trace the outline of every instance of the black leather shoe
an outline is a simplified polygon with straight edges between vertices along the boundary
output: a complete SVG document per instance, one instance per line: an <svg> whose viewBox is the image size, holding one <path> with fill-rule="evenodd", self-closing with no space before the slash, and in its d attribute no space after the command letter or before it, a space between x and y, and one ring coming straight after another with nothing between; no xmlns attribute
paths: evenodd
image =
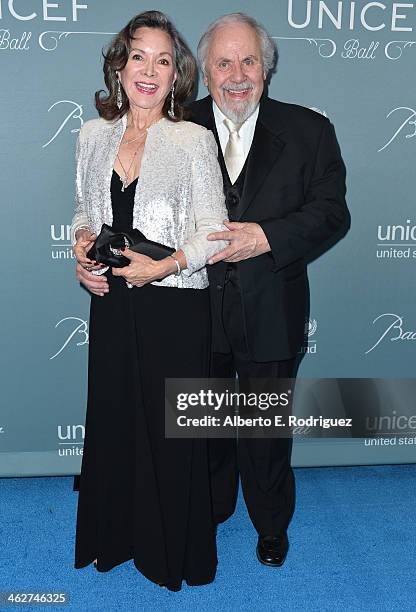
<svg viewBox="0 0 416 612"><path fill-rule="evenodd" d="M259 536L256 552L258 560L265 565L273 567L279 567L283 565L288 551L288 540L286 530L282 530L277 536Z"/></svg>

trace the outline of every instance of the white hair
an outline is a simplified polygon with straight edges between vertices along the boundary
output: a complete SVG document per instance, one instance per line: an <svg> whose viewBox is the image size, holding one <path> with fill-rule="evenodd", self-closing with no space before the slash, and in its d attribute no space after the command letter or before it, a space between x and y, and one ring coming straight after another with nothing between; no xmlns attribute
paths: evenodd
<svg viewBox="0 0 416 612"><path fill-rule="evenodd" d="M259 40L262 52L262 58L264 71L268 74L276 67L278 56L277 48L274 41L263 26L258 23L255 19L241 12L237 12L222 16L213 22L208 28L200 40L197 50L198 63L204 76L206 75L206 62L210 43L213 35L217 29L223 26L236 23L241 23L249 26L254 30Z"/></svg>

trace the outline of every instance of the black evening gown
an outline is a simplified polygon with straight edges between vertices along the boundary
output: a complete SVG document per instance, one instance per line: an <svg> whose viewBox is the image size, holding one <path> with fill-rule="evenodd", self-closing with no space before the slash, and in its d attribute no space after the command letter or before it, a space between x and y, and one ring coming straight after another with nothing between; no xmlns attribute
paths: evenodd
<svg viewBox="0 0 416 612"><path fill-rule="evenodd" d="M215 533L213 525L206 440L166 439L164 433L164 378L169 377L208 377L210 353L210 315L208 290L171 288L149 284L141 288L127 288L124 278L112 276L110 269L107 273L110 290L104 297L91 296L87 408L84 447L80 480L76 530L75 568L85 567L97 558L97 570L106 571L130 559L144 576L175 591L180 589L183 579L190 585L200 585L214 581L217 563ZM111 186L114 228L123 229L131 228L136 179L123 193L118 175L114 171Z"/></svg>

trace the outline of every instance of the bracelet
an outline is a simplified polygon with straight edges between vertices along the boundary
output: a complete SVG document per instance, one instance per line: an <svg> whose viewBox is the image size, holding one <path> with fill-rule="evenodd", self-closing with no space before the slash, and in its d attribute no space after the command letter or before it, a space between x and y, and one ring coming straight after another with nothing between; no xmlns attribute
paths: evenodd
<svg viewBox="0 0 416 612"><path fill-rule="evenodd" d="M176 277L179 277L181 274L181 269L180 264L177 258L172 254L170 256L175 262L177 270L175 274Z"/></svg>
<svg viewBox="0 0 416 612"><path fill-rule="evenodd" d="M77 242L76 235L77 232L82 229L88 230L90 233L91 231L90 227L89 227L85 225L80 225L82 226L77 227L74 232L73 235L73 242L72 246L75 246L76 242Z"/></svg>
<svg viewBox="0 0 416 612"><path fill-rule="evenodd" d="M107 272L109 268L109 266L104 266L106 267L90 270L91 274L96 275L94 276L99 276Z"/></svg>
<svg viewBox="0 0 416 612"><path fill-rule="evenodd" d="M75 235L79 230L84 229L89 231L90 233L91 231L90 227L85 225L80 225L82 226L77 227L74 233L74 238L75 236Z"/></svg>

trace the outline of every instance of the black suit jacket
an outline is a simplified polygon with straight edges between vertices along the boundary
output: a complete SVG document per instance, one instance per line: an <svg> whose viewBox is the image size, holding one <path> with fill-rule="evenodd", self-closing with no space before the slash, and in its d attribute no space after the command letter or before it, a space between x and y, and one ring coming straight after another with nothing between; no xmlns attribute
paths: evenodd
<svg viewBox="0 0 416 612"><path fill-rule="evenodd" d="M239 222L258 222L265 232L272 252L237 263L242 295L246 337L251 359L255 361L275 361L288 359L297 355L304 341L305 326L309 305L309 289L306 268L307 259L319 248L349 225L349 214L345 200L345 168L332 124L324 116L303 107L279 102L264 96L260 103L259 114L248 159L243 192L234 217ZM224 338L221 322L222 292L227 264L221 262L208 267L212 303L214 351L226 352L229 348ZM191 120L212 130L217 140L220 156L222 156L212 109L212 100L210 96L191 104Z"/></svg>

